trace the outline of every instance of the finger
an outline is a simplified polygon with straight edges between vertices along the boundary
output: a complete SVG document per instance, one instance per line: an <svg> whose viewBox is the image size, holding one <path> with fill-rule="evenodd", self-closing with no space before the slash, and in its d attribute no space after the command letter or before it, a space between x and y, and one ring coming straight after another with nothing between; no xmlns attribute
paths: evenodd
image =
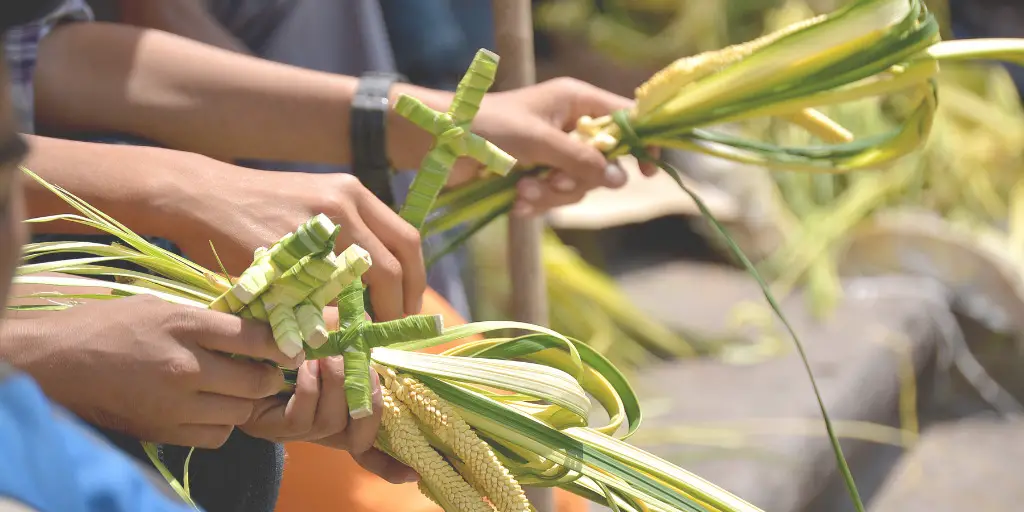
<svg viewBox="0 0 1024 512"><path fill-rule="evenodd" d="M325 307L323 311L323 315L325 326L328 331L333 331L339 329L340 320L339 319L339 315L337 307Z"/></svg>
<svg viewBox="0 0 1024 512"><path fill-rule="evenodd" d="M312 435L318 401L320 397L319 368L319 361L313 360L304 363L298 371L294 393L286 400L275 396L258 401L250 418L241 428L251 436L277 442L300 440L308 440Z"/></svg>
<svg viewBox="0 0 1024 512"><path fill-rule="evenodd" d="M162 439L154 439L153 442L182 446L194 447L204 449L217 449L223 446L233 431L234 426L202 425L190 424L177 426L169 435Z"/></svg>
<svg viewBox="0 0 1024 512"><path fill-rule="evenodd" d="M644 175L649 177L655 175L660 170L655 163L647 161L639 161L639 168ZM661 159L661 149L656 147L649 147L645 149L651 157L655 159Z"/></svg>
<svg viewBox="0 0 1024 512"><path fill-rule="evenodd" d="M523 178L517 185L519 192L519 199L513 210L514 214L520 216L528 216L542 213L555 207L578 202L585 196L586 190L578 187L571 192L562 193L555 191L552 187L544 186L542 181L534 178Z"/></svg>
<svg viewBox="0 0 1024 512"><path fill-rule="evenodd" d="M613 189L623 187L629 178L625 170L616 162L607 162L604 169L604 180L605 186Z"/></svg>
<svg viewBox="0 0 1024 512"><path fill-rule="evenodd" d="M385 204L374 197L371 197L360 205L360 213L369 228L398 259L402 270L402 283L404 314L409 315L418 313L422 307L422 296L428 284L420 234L414 227L399 216Z"/></svg>
<svg viewBox="0 0 1024 512"><path fill-rule="evenodd" d="M376 321L394 320L402 317L404 309L403 286L403 271L401 263L375 235L370 229L363 224L357 225L353 222L351 226L353 237L356 243L367 251L371 256L372 264L368 271L363 275L363 281L369 289L371 303Z"/></svg>
<svg viewBox="0 0 1024 512"><path fill-rule="evenodd" d="M604 178L604 172L607 161L605 157L599 150L580 141L574 139L567 134L552 126L542 124L533 128L527 160L548 165L564 172L575 181L578 185L588 189L606 185Z"/></svg>
<svg viewBox="0 0 1024 512"><path fill-rule="evenodd" d="M570 87L575 97L572 106L571 126L563 127L567 130L575 129L576 120L583 116L598 117L608 115L618 110L630 108L634 105L634 101L580 80L566 81L565 87Z"/></svg>
<svg viewBox="0 0 1024 512"><path fill-rule="evenodd" d="M383 407L379 375L371 368L370 373L372 389L372 416L352 420L346 432L348 440L349 451L354 454L364 453L372 448L380 427Z"/></svg>
<svg viewBox="0 0 1024 512"><path fill-rule="evenodd" d="M546 186L558 193L567 193L574 192L579 186L575 179L567 173L559 170L553 171L544 179Z"/></svg>
<svg viewBox="0 0 1024 512"><path fill-rule="evenodd" d="M304 358L302 351L294 358L290 358L282 353L275 342L269 325L257 321L247 320L228 314L196 308L188 308L196 311L189 314L194 316L184 328L192 332L198 345L208 349L226 353L247 356L261 360L268 360L290 369L297 368Z"/></svg>
<svg viewBox="0 0 1024 512"><path fill-rule="evenodd" d="M359 454L352 454L353 459L362 467L368 471L377 475L389 482L393 484L397 484L410 483L419 481L419 475L413 470L393 458L374 448Z"/></svg>
<svg viewBox="0 0 1024 512"><path fill-rule="evenodd" d="M187 401L180 407L184 419L181 424L193 425L226 426L232 427L246 423L253 414L254 408L254 401L245 399L202 392L197 392L189 397Z"/></svg>
<svg viewBox="0 0 1024 512"><path fill-rule="evenodd" d="M283 389L284 379L282 371L266 363L230 357L220 353L200 351L197 355L197 360L200 366L199 390L213 394L255 400L275 395Z"/></svg>
<svg viewBox="0 0 1024 512"><path fill-rule="evenodd" d="M296 383L294 391L283 411L283 423L290 435L301 435L311 432L315 423L318 405L321 395L320 378L320 361L312 360L304 363L296 377Z"/></svg>
<svg viewBox="0 0 1024 512"><path fill-rule="evenodd" d="M586 193L591 188L583 189L572 176L560 170L556 170L549 173L543 180L544 187L557 194L563 194L569 196L578 193ZM620 188L627 182L628 176L624 169L616 162L606 162L604 169L603 186L610 188Z"/></svg>
<svg viewBox="0 0 1024 512"><path fill-rule="evenodd" d="M320 398L316 408L313 433L318 439L345 432L349 424L349 418L348 405L344 385L345 377L343 357L328 357L320 360Z"/></svg>

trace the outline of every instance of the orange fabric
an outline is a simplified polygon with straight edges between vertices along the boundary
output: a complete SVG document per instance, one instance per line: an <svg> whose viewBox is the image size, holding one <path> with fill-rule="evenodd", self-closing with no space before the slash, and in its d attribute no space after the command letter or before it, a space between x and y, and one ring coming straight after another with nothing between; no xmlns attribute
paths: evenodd
<svg viewBox="0 0 1024 512"><path fill-rule="evenodd" d="M396 511L411 512L440 512L440 508L433 504L422 495L415 484L393 485L364 470L345 452L307 443L289 443L285 445L286 454L285 469L276 512L308 512L331 511L362 512ZM446 325L459 325L466 322L445 300L432 290L428 289L424 296L423 314L442 314ZM585 499L556 489L556 512L585 512L588 506ZM474 337L433 348L429 352L437 353L464 342L480 338Z"/></svg>

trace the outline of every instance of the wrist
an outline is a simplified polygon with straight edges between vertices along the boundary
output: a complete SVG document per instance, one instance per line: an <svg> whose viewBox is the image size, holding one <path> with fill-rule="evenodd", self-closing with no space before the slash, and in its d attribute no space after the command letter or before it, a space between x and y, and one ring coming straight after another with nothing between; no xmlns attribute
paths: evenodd
<svg viewBox="0 0 1024 512"><path fill-rule="evenodd" d="M390 108L388 112L387 125L387 144L388 154L395 169L400 170L417 170L423 158L429 150L433 141L432 136L412 123L396 113L393 107L399 96L403 94L416 98L432 109L445 112L449 107L453 94L449 92L425 88L407 84L396 83L392 88L390 94Z"/></svg>
<svg viewBox="0 0 1024 512"><path fill-rule="evenodd" d="M141 216L139 233L165 239L180 245L190 237L207 236L208 217L214 213L207 210L211 200L209 196L223 193L222 180L231 178L221 172L231 172L231 166L205 156L191 153L147 147L152 150L145 162L147 172L153 176L144 183L144 200L133 208Z"/></svg>
<svg viewBox="0 0 1024 512"><path fill-rule="evenodd" d="M42 320L35 318L20 318L16 315L7 315L0 329L0 359L8 363L35 378L35 369L32 362L40 359L41 348L46 345L48 324L49 318Z"/></svg>

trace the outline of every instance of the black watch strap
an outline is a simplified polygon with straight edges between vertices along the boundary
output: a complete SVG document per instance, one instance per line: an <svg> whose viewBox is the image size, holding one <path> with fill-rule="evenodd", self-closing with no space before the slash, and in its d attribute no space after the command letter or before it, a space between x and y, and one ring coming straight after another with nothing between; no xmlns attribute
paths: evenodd
<svg viewBox="0 0 1024 512"><path fill-rule="evenodd" d="M391 187L391 165L387 157L386 136L386 121L388 111L391 107L389 100L389 92L394 82L405 82L404 77L398 74L388 73L367 73L361 77L353 103L350 118L350 129L353 173L363 185L389 206L394 206L395 202Z"/></svg>

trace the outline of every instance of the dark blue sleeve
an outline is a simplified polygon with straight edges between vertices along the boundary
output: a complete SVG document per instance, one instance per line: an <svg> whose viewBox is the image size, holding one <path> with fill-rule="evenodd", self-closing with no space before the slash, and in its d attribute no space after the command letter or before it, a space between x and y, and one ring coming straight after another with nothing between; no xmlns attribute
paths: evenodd
<svg viewBox="0 0 1024 512"><path fill-rule="evenodd" d="M31 379L23 375L13 374L8 369L0 368L0 496L19 502L41 512L183 512L195 511L170 492L168 487L132 460L97 436L91 429L59 407L51 403Z"/></svg>

